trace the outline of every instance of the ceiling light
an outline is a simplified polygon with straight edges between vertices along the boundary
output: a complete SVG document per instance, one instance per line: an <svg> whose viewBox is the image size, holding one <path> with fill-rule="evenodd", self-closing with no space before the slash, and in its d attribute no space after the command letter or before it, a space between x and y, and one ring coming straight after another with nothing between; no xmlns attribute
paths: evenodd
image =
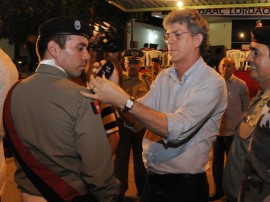
<svg viewBox="0 0 270 202"><path fill-rule="evenodd" d="M177 4L177 6L180 10L183 6L183 2L182 1L178 1Z"/></svg>

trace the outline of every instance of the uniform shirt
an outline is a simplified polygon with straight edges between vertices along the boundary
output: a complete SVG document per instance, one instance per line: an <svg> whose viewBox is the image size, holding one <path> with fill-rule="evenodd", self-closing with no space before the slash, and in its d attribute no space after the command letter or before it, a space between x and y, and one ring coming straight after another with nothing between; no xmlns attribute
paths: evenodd
<svg viewBox="0 0 270 202"><path fill-rule="evenodd" d="M102 121L107 134L108 135L113 132L115 132L119 130L116 120L115 114L115 110L113 106L108 104L103 103L99 103L101 111ZM76 77L78 78L70 78L70 80L80 85L88 88L89 90L87 83L83 81L81 77Z"/></svg>
<svg viewBox="0 0 270 202"><path fill-rule="evenodd" d="M234 133L243 113L246 111L249 103L249 94L248 89L246 83L242 80L232 75L227 81L226 79L226 84L228 92L228 102L227 107L224 114L222 118L219 134L219 135L224 136L232 136Z"/></svg>
<svg viewBox="0 0 270 202"><path fill-rule="evenodd" d="M206 65L201 57L183 76L181 81L178 80L175 67L168 68L161 71L158 75L156 80L152 83L150 91L140 100L145 106L166 114L168 121L168 130L169 134L168 138L160 141L153 141L145 137L143 141L143 154L144 160L148 169L154 172L163 174L168 173L188 173L192 174L205 172L207 163L209 158L209 152L213 141L218 132L221 119L227 104L227 93L225 81L215 70Z"/></svg>
<svg viewBox="0 0 270 202"><path fill-rule="evenodd" d="M244 121L250 117L254 117L259 112L254 108L261 106L262 102L261 97L264 97L266 92L265 93L259 92L250 102L248 109L241 120L237 129L234 136L233 142L232 142L225 166L223 177L222 185L226 195L234 196L232 197L237 198L239 193L241 183L242 173L249 143L250 143L250 138L253 132L253 128L248 126L248 124ZM249 119L254 121L254 118Z"/></svg>
<svg viewBox="0 0 270 202"><path fill-rule="evenodd" d="M143 73L139 73L138 78L132 78L130 77L124 72L121 79L120 85L124 91L125 91L130 95L137 99L143 96L149 91L151 82L150 82L149 78L147 78L142 75L144 75Z"/></svg>
<svg viewBox="0 0 270 202"><path fill-rule="evenodd" d="M258 121L253 132L247 154L246 161L249 162L245 164L244 171L244 175L248 178L250 182L246 182L250 184L255 184L255 186L251 188L254 191L250 191L250 189L245 186L245 192L251 192L247 194L248 198L256 199L256 201L269 201L270 190L269 186L270 182L270 176L269 172L270 164L270 150L269 152L270 138L270 90L268 92L262 95L262 102L260 106L261 110ZM269 197L266 199L267 195ZM263 191L256 191L261 190Z"/></svg>
<svg viewBox="0 0 270 202"><path fill-rule="evenodd" d="M85 88L69 80L64 72L60 69L48 64L41 64L37 69L35 74L25 79L15 87L11 99L11 111L16 129L20 137L25 145L37 159L41 163L56 174L81 193L91 192L96 195L99 200L103 202L111 202L117 193L117 188L111 155L111 151L100 115L92 100L86 98L80 94ZM41 195L32 184L18 165L14 178L20 190L27 193L35 195Z"/></svg>
<svg viewBox="0 0 270 202"><path fill-rule="evenodd" d="M3 111L3 107L6 96L9 90L12 86L18 79L18 71L15 65L12 61L10 57L1 49L0 50L0 116L0 139L1 141L5 133L4 131L3 124L2 115Z"/></svg>

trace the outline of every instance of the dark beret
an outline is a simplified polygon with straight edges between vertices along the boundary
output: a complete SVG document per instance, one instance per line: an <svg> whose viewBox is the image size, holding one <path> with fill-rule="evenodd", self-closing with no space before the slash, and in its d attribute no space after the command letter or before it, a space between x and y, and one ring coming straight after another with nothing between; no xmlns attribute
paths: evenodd
<svg viewBox="0 0 270 202"><path fill-rule="evenodd" d="M135 49L129 49L125 51L122 53L123 58L124 57L132 60L140 60L140 58L144 56L144 54L141 50Z"/></svg>
<svg viewBox="0 0 270 202"><path fill-rule="evenodd" d="M152 58L152 62L160 63L162 61L158 58Z"/></svg>
<svg viewBox="0 0 270 202"><path fill-rule="evenodd" d="M262 27L257 27L252 29L252 41L258 43L264 44L266 45L270 45L270 26L264 26Z"/></svg>
<svg viewBox="0 0 270 202"><path fill-rule="evenodd" d="M69 35L80 35L85 37L89 39L90 35L90 26L87 24L77 19L74 19L70 17L65 16L61 16L61 17L52 18L52 19L46 21L42 24L40 25L39 30L39 37L51 37L58 34Z"/></svg>

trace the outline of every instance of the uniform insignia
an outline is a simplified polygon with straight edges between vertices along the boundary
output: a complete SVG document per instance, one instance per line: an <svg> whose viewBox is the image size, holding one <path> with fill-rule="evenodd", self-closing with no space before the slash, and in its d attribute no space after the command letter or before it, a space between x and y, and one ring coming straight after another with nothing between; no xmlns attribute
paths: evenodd
<svg viewBox="0 0 270 202"><path fill-rule="evenodd" d="M98 101L93 101L95 102L90 102L92 109L95 115L96 114L101 114L101 111L100 106Z"/></svg>
<svg viewBox="0 0 270 202"><path fill-rule="evenodd" d="M74 27L76 30L80 30L81 28L81 24L79 20L76 20L74 23Z"/></svg>

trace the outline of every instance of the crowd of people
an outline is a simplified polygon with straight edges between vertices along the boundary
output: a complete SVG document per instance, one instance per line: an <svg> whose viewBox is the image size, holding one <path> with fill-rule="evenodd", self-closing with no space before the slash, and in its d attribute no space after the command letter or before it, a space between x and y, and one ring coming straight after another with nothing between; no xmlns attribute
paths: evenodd
<svg viewBox="0 0 270 202"><path fill-rule="evenodd" d="M6 132L12 146L17 168L14 178L21 193L21 202L71 201L106 202L125 201L125 194L128 188L128 168L131 149L133 153L134 174L138 197L141 202L205 202L217 200L225 196L227 202L254 202L270 200L269 153L268 149L270 124L270 27L265 26L252 29L251 53L246 60L252 65L251 76L260 86L260 92L250 102L248 89L244 81L234 76L235 64L231 58L222 58L217 71L204 62L203 56L209 44L209 30L207 21L196 10L185 9L170 12L164 19L163 26L166 31L165 39L173 66L161 70L159 58L152 59L152 73L141 71L141 58L144 54L141 50L129 49L122 53L123 67L118 54L112 54L106 58L114 64L114 69L105 61L97 61L92 57L96 54L88 50L88 45L91 38L88 25L81 20L63 16L50 19L40 25L36 48L39 59L39 64L34 74L13 85L18 79L18 73L10 58L0 49L0 91L1 95L0 104L1 113L0 128L0 196L3 191L5 183L5 160L3 154L2 139ZM206 174L210 150L214 147L212 167L215 191L209 195L209 185ZM112 77L98 76L101 69L106 73Z"/></svg>

